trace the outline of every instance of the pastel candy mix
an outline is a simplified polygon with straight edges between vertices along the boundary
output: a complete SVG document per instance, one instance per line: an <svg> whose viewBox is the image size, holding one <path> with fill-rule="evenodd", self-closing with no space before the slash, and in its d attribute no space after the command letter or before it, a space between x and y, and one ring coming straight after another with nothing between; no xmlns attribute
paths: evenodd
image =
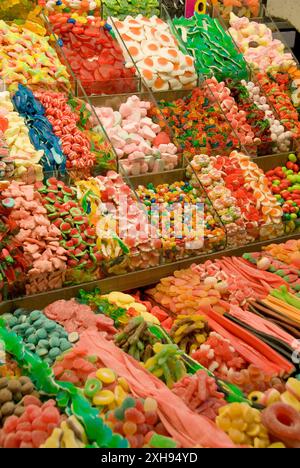
<svg viewBox="0 0 300 468"><path fill-rule="evenodd" d="M160 101L159 106L162 113L173 132L175 144L182 149L184 155L190 160L197 154L201 152L209 155L221 153L226 154L231 152L233 148L239 147L240 143L237 137L229 123L221 112L218 103L206 97L207 89L203 88L196 88L187 96L172 102ZM156 108L152 108L151 115L157 116Z"/></svg>
<svg viewBox="0 0 300 468"><path fill-rule="evenodd" d="M231 12L233 12L240 17L258 17L260 10L260 0L211 0L211 4L217 8L223 19L227 19L230 15Z"/></svg>
<svg viewBox="0 0 300 468"><path fill-rule="evenodd" d="M58 35L62 41L62 49L75 75L81 82L83 87L88 94L119 94L132 92L136 89L135 68L125 68L125 60L120 46L115 38L111 33L111 26L100 19L89 15L87 18L79 17L75 14L67 13L56 13L49 15L49 19L52 25L54 33Z"/></svg>
<svg viewBox="0 0 300 468"><path fill-rule="evenodd" d="M187 50L195 60L195 66L198 74L211 76L213 74L220 80L227 78L234 78L239 79L248 77L247 66L242 54L237 51L233 42L230 36L222 27L218 19L212 18L208 15L195 13L194 17L188 18L173 19L173 24L177 31Z"/></svg>
<svg viewBox="0 0 300 468"><path fill-rule="evenodd" d="M197 83L197 75L195 70L193 58L181 52L176 39L173 35L168 24L156 16L149 18L138 15L137 17L127 16L124 21L114 20L114 24L127 48L128 52L124 49L124 54L127 59L127 66L132 67L131 56L141 75L149 87L154 91L165 91L171 89L192 89Z"/></svg>
<svg viewBox="0 0 300 468"><path fill-rule="evenodd" d="M246 221L242 215L242 211L245 207L244 203L240 203L231 190L226 185L224 177L224 172L217 168L217 162L221 157L211 157L204 155L196 155L191 162L191 167L188 166L187 173L191 180L192 185L198 184L198 179L205 188L214 208L218 213L223 223L226 227L228 237L227 240L230 245L243 245L247 243L247 235L250 236L247 232L246 225ZM229 159L225 159L223 163L230 164Z"/></svg>
<svg viewBox="0 0 300 468"><path fill-rule="evenodd" d="M272 31L267 25L253 21L249 21L247 17L239 18L233 13L230 16L230 25L229 32L236 43L244 55L246 61L258 71L262 72L281 71L285 71L291 66L296 65L291 53L285 53L285 46L279 39L273 39Z"/></svg>
<svg viewBox="0 0 300 468"><path fill-rule="evenodd" d="M0 179L4 179L9 178L13 175L14 167L13 161L9 159L9 152L3 131L7 128L8 124L7 118L4 117L0 118L0 126L2 121L5 125L2 125L3 130L0 129Z"/></svg>
<svg viewBox="0 0 300 468"><path fill-rule="evenodd" d="M291 142L292 133L286 130L279 120L278 116L271 107L266 97L262 93L259 86L255 83L251 81L247 82L242 79L241 84L247 88L250 98L256 105L265 115L265 119L269 122L270 126L271 137L273 144L272 150L274 153L279 152L284 152L289 150Z"/></svg>
<svg viewBox="0 0 300 468"><path fill-rule="evenodd" d="M239 109L236 102L229 89L223 81L219 83L216 78L206 79L207 88L205 91L205 95L208 100L214 102L214 99L218 101L223 112L224 112L232 127L236 133L242 145L245 145L247 149L250 148L256 155L256 149L257 145L260 141L255 141L255 135L253 130L248 122L246 113L244 109Z"/></svg>
<svg viewBox="0 0 300 468"><path fill-rule="evenodd" d="M42 167L39 163L44 154L42 150L37 151L32 144L29 137L29 131L23 118L15 111L8 92L5 91L0 93L0 111L2 120L4 119L5 125L3 129L6 144L9 151L9 175L13 175L16 180L23 180L26 182L31 183L36 180L40 180L43 176L42 171Z"/></svg>
<svg viewBox="0 0 300 468"><path fill-rule="evenodd" d="M95 109L97 116L104 127L121 162L123 168L128 175L137 175L150 172L159 172L165 170L171 170L177 167L179 160L177 149L166 132L162 132L161 126L148 116L148 112L151 107L151 103L146 101L141 101L139 97L135 96L131 96L120 106L118 111L104 107Z"/></svg>
<svg viewBox="0 0 300 468"><path fill-rule="evenodd" d="M147 186L139 185L136 191L139 197L146 206L150 217L152 206L159 206L161 214L159 221L152 216L152 222L162 240L164 253L165 257L170 260L173 258L183 258L190 255L195 255L199 252L217 245L222 242L224 234L219 224L218 219L214 212L206 205L204 209L204 223L198 207L200 203L205 203L205 198L199 186L193 187L187 182L182 181L171 184L162 184L155 187L152 183ZM185 204L195 207L190 213L184 213L184 209ZM204 239L200 236L198 231L203 227L206 242L208 243L204 246ZM177 211L180 205L182 209L181 213Z"/></svg>
<svg viewBox="0 0 300 468"><path fill-rule="evenodd" d="M1 77L10 90L15 90L19 82L24 85L33 86L39 84L56 89L60 87L68 88L69 84L69 77L65 66L62 65L55 51L49 44L48 37L42 37L27 29L20 29L15 25L9 25L3 21L0 21L0 39L2 44L0 54L1 64L0 69Z"/></svg>
<svg viewBox="0 0 300 468"><path fill-rule="evenodd" d="M299 116L287 92L283 90L273 77L266 74L258 74L258 80L263 91L268 98L270 103L275 109L279 117L280 123L291 133L293 138L298 139L300 134L300 127Z"/></svg>
<svg viewBox="0 0 300 468"><path fill-rule="evenodd" d="M13 180L6 189L1 194L6 198L12 198L14 201L14 206L12 211L10 217L20 229L15 237L16 241L21 243L24 251L25 256L28 260L30 267L28 271L28 283L26 286L27 292L36 293L38 292L61 287L66 267L67 258L65 249L59 246L59 241L61 236L60 232L55 225L51 223L47 217L47 212L42 203L41 197L34 189L34 185L26 185Z"/></svg>

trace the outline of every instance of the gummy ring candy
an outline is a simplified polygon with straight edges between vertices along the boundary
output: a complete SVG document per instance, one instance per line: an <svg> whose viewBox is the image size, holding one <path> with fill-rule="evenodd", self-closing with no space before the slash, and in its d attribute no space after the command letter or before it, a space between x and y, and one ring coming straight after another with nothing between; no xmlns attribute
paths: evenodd
<svg viewBox="0 0 300 468"><path fill-rule="evenodd" d="M297 442L298 440L300 443L300 414L292 407L283 403L279 402L272 405L266 409L262 413L262 422L271 434L278 439L286 443L286 445L293 446L300 446Z"/></svg>
<svg viewBox="0 0 300 468"><path fill-rule="evenodd" d="M87 380L87 381L84 388L84 392L87 397L93 398L102 388L102 384L98 379L94 378L95 379L91 379Z"/></svg>

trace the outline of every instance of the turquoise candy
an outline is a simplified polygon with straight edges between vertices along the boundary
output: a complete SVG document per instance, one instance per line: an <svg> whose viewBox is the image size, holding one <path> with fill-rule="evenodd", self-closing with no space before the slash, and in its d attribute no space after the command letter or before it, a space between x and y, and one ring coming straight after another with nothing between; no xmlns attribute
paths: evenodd
<svg viewBox="0 0 300 468"><path fill-rule="evenodd" d="M59 347L60 345L60 341L58 337L54 336L50 338L49 343L50 347L52 348Z"/></svg>
<svg viewBox="0 0 300 468"><path fill-rule="evenodd" d="M36 311L31 312L29 316L31 322L33 322L40 318L41 316L41 312L36 310Z"/></svg>
<svg viewBox="0 0 300 468"><path fill-rule="evenodd" d="M53 358L54 359L60 355L61 354L61 350L57 347L53 347L55 348L50 349L49 353L49 357Z"/></svg>
<svg viewBox="0 0 300 468"><path fill-rule="evenodd" d="M48 321L45 322L44 327L47 331L51 331L55 329L56 327L56 323L53 321L48 320Z"/></svg>
<svg viewBox="0 0 300 468"><path fill-rule="evenodd" d="M38 338L36 334L35 333L31 335L27 338L27 342L35 345L38 343Z"/></svg>
<svg viewBox="0 0 300 468"><path fill-rule="evenodd" d="M46 330L42 328L38 330L37 329L36 335L37 333L38 338L42 339L46 339L48 335L47 334Z"/></svg>
<svg viewBox="0 0 300 468"><path fill-rule="evenodd" d="M71 343L66 339L61 339L59 345L62 352L66 351L72 347Z"/></svg>

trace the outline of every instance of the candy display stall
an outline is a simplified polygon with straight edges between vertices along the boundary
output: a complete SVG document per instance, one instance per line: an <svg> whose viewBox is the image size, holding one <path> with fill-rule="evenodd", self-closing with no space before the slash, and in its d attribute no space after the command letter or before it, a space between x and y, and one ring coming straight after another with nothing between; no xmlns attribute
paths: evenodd
<svg viewBox="0 0 300 468"><path fill-rule="evenodd" d="M300 371L298 355L300 332L300 135L298 90L299 64L285 47L260 3L254 0L197 2L198 13L184 19L183 3L104 0L41 0L35 9L32 1L15 1L15 8L0 9L0 243L0 448L172 448L300 448ZM266 54L272 53L272 64Z"/></svg>

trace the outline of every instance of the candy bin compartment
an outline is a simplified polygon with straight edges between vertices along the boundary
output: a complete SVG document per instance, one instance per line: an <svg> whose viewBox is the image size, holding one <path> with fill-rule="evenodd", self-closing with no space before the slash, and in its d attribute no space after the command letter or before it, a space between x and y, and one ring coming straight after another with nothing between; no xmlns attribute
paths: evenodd
<svg viewBox="0 0 300 468"><path fill-rule="evenodd" d="M282 208L277 196L272 192L268 179L263 170L247 155L233 150L229 156L218 156L210 158L204 154L195 156L191 164L194 174L188 167L188 173L192 186L199 179L206 190L227 231L227 237L228 247L234 248L262 240L273 239L282 235L287 232L283 224L284 217ZM196 180L194 173L198 175Z"/></svg>
<svg viewBox="0 0 300 468"><path fill-rule="evenodd" d="M105 176L101 176L84 181L76 182L77 194L81 205L86 213L89 220L95 226L96 236L96 244L98 252L102 257L101 265L107 276L126 273L159 265L161 241L154 236L154 229L150 226L144 206L140 204L133 191L122 176L111 171Z"/></svg>
<svg viewBox="0 0 300 468"><path fill-rule="evenodd" d="M124 19L127 15L136 16L140 14L149 17L155 15L160 16L160 0L143 0L143 3L136 0L103 0L103 14L105 18L110 16L114 16L120 19Z"/></svg>
<svg viewBox="0 0 300 468"><path fill-rule="evenodd" d="M49 12L46 18L48 28L57 39L57 43L61 54L68 63L77 80L80 81L85 93L89 96L93 95L118 94L126 92L135 92L140 90L141 84L141 79L132 61L124 43L119 43L112 29L111 25L97 16L91 16L79 18L77 14L73 12L69 13ZM124 56L129 57L126 61L131 63L131 66L126 66ZM78 95L82 95L79 88Z"/></svg>
<svg viewBox="0 0 300 468"><path fill-rule="evenodd" d="M199 76L215 76L219 81L227 78L238 79L247 79L249 76L249 70L246 62L243 56L236 46L232 38L227 32L222 20L218 18L213 18L206 14L195 13L191 18L180 17L167 20L171 28L182 48L194 59L196 70Z"/></svg>
<svg viewBox="0 0 300 468"><path fill-rule="evenodd" d="M209 155L228 154L235 148L240 148L245 152L247 151L242 144L236 132L232 127L221 108L219 101L207 85L204 80L199 86L190 91L171 91L164 93L157 93L155 96L158 102L158 106L166 121L172 130L174 137L174 142L178 148L182 149L184 157L191 162L194 155L205 153Z"/></svg>
<svg viewBox="0 0 300 468"><path fill-rule="evenodd" d="M91 98L95 113L105 129L118 158L119 165L124 174L134 175L172 170L176 168L182 167L183 161L181 148L176 147L174 143L172 131L170 127L166 122L162 113L158 108L154 97L145 85L141 93L108 97L95 96Z"/></svg>
<svg viewBox="0 0 300 468"><path fill-rule="evenodd" d="M172 171L138 176L128 178L141 202L146 207L150 224L155 228L156 236L162 240L162 263L170 263L226 248L227 241L226 236L226 231L218 215L212 206L211 202L199 181L197 186L192 187L187 179L185 169L177 169Z"/></svg>
<svg viewBox="0 0 300 468"><path fill-rule="evenodd" d="M238 48L244 55L246 61L251 68L256 72L272 73L275 72L286 72L291 68L295 67L299 68L299 62L291 50L286 43L282 35L277 26L269 15L266 8L262 5L260 17L248 20L247 18L239 18L233 14L227 26L228 32Z"/></svg>
<svg viewBox="0 0 300 468"><path fill-rule="evenodd" d="M111 16L108 21L112 26L124 54L126 61L126 67L136 67L140 75L147 85L153 92L183 89L192 89L197 83L198 79L194 64L194 59L189 55L172 30L172 24L163 6L160 19L156 16L146 17L139 15L134 18L128 15L123 22Z"/></svg>
<svg viewBox="0 0 300 468"><path fill-rule="evenodd" d="M208 11L213 17L217 15L222 17L223 20L228 21L232 12L239 17L245 17L253 19L261 18L263 14L263 5L261 0L240 0L238 7L234 0L225 2L224 0L208 0Z"/></svg>

